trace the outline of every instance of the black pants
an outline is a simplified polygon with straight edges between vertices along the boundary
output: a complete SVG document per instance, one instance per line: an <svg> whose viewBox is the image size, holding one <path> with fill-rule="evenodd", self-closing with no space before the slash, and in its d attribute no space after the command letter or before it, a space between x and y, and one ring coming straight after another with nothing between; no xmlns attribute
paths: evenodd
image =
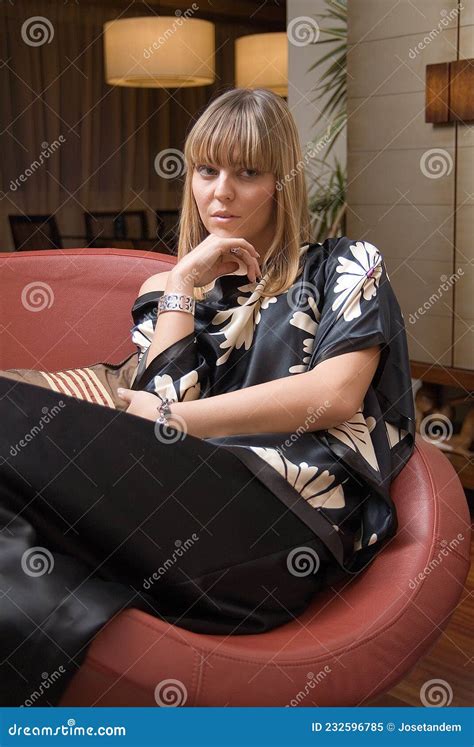
<svg viewBox="0 0 474 747"><path fill-rule="evenodd" d="M218 634L248 634L266 631L298 616L324 584L325 572L333 560L317 537L262 484L231 452L191 435L171 443L158 438L152 421L55 393L46 389L0 377L0 706L28 704L44 678L56 679L43 696L33 696L34 705L55 704L84 659L89 641L111 617L128 607L135 607L195 632Z"/></svg>

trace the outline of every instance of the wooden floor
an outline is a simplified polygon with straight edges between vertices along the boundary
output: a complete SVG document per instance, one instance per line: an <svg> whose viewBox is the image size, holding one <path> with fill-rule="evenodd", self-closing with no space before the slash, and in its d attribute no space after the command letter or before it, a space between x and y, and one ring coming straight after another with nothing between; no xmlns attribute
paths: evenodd
<svg viewBox="0 0 474 747"><path fill-rule="evenodd" d="M446 628L432 648L403 681L386 694L363 704L369 706L386 706L390 707L411 706L422 706L420 699L420 690L424 683L431 679L442 679L448 683L454 692L450 707L468 707L474 705L474 653L473 649L474 609L474 564L472 564L459 602ZM471 543L471 560L474 559L474 536Z"/></svg>

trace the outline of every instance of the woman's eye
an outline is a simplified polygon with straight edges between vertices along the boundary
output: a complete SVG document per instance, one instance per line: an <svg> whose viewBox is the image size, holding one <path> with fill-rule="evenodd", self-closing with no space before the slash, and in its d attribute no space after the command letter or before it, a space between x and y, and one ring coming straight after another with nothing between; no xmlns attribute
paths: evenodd
<svg viewBox="0 0 474 747"><path fill-rule="evenodd" d="M197 167L198 172L201 173L203 169L204 170L211 171L216 171L213 168L205 165L201 165Z"/></svg>
<svg viewBox="0 0 474 747"><path fill-rule="evenodd" d="M198 172L205 176L208 175L213 175L208 172L214 172L218 171L214 168L204 164L202 164L196 167ZM257 170L248 168L250 169L244 169L241 171L251 177L258 176L259 172Z"/></svg>

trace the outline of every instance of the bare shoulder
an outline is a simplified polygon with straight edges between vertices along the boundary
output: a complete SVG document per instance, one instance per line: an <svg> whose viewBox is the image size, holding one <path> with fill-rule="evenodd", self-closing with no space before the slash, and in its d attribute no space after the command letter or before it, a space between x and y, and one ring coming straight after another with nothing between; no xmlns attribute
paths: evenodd
<svg viewBox="0 0 474 747"><path fill-rule="evenodd" d="M166 272L157 273L151 276L145 280L140 289L139 296L152 291L165 290L167 279L170 271L164 271Z"/></svg>

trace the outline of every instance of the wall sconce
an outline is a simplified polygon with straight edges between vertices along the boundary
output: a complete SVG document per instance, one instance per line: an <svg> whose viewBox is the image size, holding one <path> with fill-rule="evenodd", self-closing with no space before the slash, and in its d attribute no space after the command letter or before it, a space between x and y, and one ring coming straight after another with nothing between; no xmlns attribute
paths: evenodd
<svg viewBox="0 0 474 747"><path fill-rule="evenodd" d="M458 121L465 122L474 120L474 59L470 58L451 62L439 63L426 66L426 88L425 111L425 122L442 123Z"/></svg>
<svg viewBox="0 0 474 747"><path fill-rule="evenodd" d="M267 88L284 98L288 96L288 39L286 31L271 33L248 35L235 40L235 56L236 86L247 88Z"/></svg>
<svg viewBox="0 0 474 747"><path fill-rule="evenodd" d="M127 18L104 23L104 45L106 82L111 85L137 87L149 87L172 88L211 85L215 79L215 28L213 23L204 20L187 18L182 16L151 16Z"/></svg>

